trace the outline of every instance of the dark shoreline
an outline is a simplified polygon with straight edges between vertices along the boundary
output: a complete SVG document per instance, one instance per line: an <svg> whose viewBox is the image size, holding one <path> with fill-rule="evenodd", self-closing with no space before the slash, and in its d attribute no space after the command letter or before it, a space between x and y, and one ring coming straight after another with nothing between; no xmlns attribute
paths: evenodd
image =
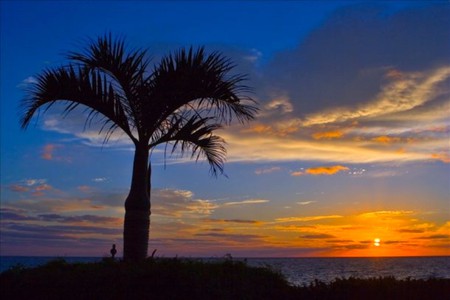
<svg viewBox="0 0 450 300"><path fill-rule="evenodd" d="M0 283L2 287L0 294L2 299L172 299L338 299L442 299L444 295L450 295L450 279L437 278L400 280L393 277L382 277L361 279L355 278L336 278L332 283L325 283L317 279L308 285L296 286L289 284L282 274L267 267L252 267L241 261L232 259L224 259L213 262L207 262L191 259L167 258L155 258L136 265L107 259L94 263L69 263L62 259L53 260L45 265L33 268L25 268L19 265L0 274Z"/></svg>
<svg viewBox="0 0 450 300"><path fill-rule="evenodd" d="M316 279L329 283L337 277L346 278L351 277L366 278L370 277L389 276L393 276L398 279L404 279L408 278L417 279L426 279L430 277L446 278L450 278L450 256L410 256L408 257L347 257L343 258L339 257L292 257L251 257L247 258L241 257L233 257L233 260L245 262L250 266L261 266L273 268L285 275L287 280L292 284L300 285L307 284ZM67 256L0 256L0 272L5 271L9 268L15 265L20 264L26 267L37 267L56 259L63 259L70 263L94 263L102 261L102 257L97 257L81 256L77 257ZM211 256L213 257L182 257L182 259L187 259L198 260L206 262L221 262L225 257Z"/></svg>

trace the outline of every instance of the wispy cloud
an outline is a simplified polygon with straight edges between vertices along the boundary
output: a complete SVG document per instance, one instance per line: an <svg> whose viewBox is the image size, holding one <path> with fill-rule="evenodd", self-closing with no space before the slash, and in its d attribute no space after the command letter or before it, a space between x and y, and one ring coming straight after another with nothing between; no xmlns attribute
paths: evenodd
<svg viewBox="0 0 450 300"><path fill-rule="evenodd" d="M360 214L359 217L364 218L373 218L377 219L388 218L392 218L408 216L414 214L414 211L408 210L385 210L381 211L376 211L364 213Z"/></svg>
<svg viewBox="0 0 450 300"><path fill-rule="evenodd" d="M157 189L152 191L152 212L156 215L171 217L179 217L191 215L201 216L210 215L215 209L219 207L217 204L209 200L199 199L195 199L193 192L185 190L163 189Z"/></svg>
<svg viewBox="0 0 450 300"><path fill-rule="evenodd" d="M232 202L228 202L222 203L222 206L231 206L244 205L248 205L265 203L269 202L269 200L261 199L250 199L248 200L238 201Z"/></svg>
<svg viewBox="0 0 450 300"><path fill-rule="evenodd" d="M64 147L63 145L59 144L47 144L42 148L41 157L42 159L52 161L58 161L71 162L71 158L67 156L60 155L56 155L55 152L59 149L63 149Z"/></svg>
<svg viewBox="0 0 450 300"><path fill-rule="evenodd" d="M15 87L22 88L26 88L30 86L30 84L35 84L37 83L37 79L35 77L31 76L30 76L26 78Z"/></svg>
<svg viewBox="0 0 450 300"><path fill-rule="evenodd" d="M443 92L436 87L441 83L447 80L450 76L450 67L446 66L422 73L418 72L404 73L402 77L391 82L382 88L381 92L372 100L365 104L360 105L357 109L339 108L334 108L323 113L314 114L307 117L303 124L305 126L331 123L378 116L407 111L424 104L434 99Z"/></svg>
<svg viewBox="0 0 450 300"><path fill-rule="evenodd" d="M343 218L343 216L339 215L324 215L322 216L317 216L297 217L291 217L277 218L274 220L278 223L295 222L304 222L315 221L319 220L332 219Z"/></svg>
<svg viewBox="0 0 450 300"><path fill-rule="evenodd" d="M267 168L259 169L255 170L255 174L257 175L261 175L268 174L276 172L281 171L281 167L269 167L271 168Z"/></svg>
<svg viewBox="0 0 450 300"><path fill-rule="evenodd" d="M302 206L312 204L312 203L316 203L318 201L300 201L302 202L297 202L297 204L302 205Z"/></svg>
<svg viewBox="0 0 450 300"><path fill-rule="evenodd" d="M29 195L31 195L35 197L40 197L44 195L46 191L51 191L55 189L51 186L52 185L46 184L47 180L43 179L28 179L22 181L18 183L12 184L8 186L9 190L14 192L21 193L29 193Z"/></svg>
<svg viewBox="0 0 450 300"><path fill-rule="evenodd" d="M335 238L335 236L328 234L321 233L319 234L311 234L301 235L300 238L305 239L326 239Z"/></svg>
<svg viewBox="0 0 450 300"><path fill-rule="evenodd" d="M237 219L203 219L204 222L211 223L228 223L245 224L262 224L263 222L255 220Z"/></svg>
<svg viewBox="0 0 450 300"><path fill-rule="evenodd" d="M98 183L107 181L107 178L105 177L97 177L92 179L93 182L97 182Z"/></svg>
<svg viewBox="0 0 450 300"><path fill-rule="evenodd" d="M312 137L315 139L337 139L343 137L344 133L341 131L335 130L337 131L333 131L317 132L312 134Z"/></svg>
<svg viewBox="0 0 450 300"><path fill-rule="evenodd" d="M344 166L338 165L334 166L322 166L318 167L308 168L304 171L297 171L291 172L291 176L315 175L333 175L339 173L339 172L349 170L349 168Z"/></svg>
<svg viewBox="0 0 450 300"><path fill-rule="evenodd" d="M13 184L9 186L9 189L14 192L27 192L31 189L29 187L18 184Z"/></svg>
<svg viewBox="0 0 450 300"><path fill-rule="evenodd" d="M53 144L48 144L44 146L43 149L41 157L42 158L46 160L52 160L53 158L53 153L55 149L57 146Z"/></svg>

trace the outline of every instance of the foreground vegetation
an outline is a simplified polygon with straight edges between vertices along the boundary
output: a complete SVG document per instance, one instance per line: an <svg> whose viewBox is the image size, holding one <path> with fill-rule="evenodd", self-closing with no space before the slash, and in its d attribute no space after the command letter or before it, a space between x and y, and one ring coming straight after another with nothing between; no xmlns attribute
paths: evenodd
<svg viewBox="0 0 450 300"><path fill-rule="evenodd" d="M157 258L148 260L140 264L132 264L105 259L97 263L76 263L70 264L61 259L36 268L25 268L19 265L0 274L0 299L7 299L206 299L365 299L442 299L450 294L450 279L436 279L418 280L412 279L400 280L390 277L363 279L352 278L338 279L330 283L316 281L307 286L293 286L288 284L283 275L269 268L248 266L242 262L225 259L220 262L206 262L197 260Z"/></svg>

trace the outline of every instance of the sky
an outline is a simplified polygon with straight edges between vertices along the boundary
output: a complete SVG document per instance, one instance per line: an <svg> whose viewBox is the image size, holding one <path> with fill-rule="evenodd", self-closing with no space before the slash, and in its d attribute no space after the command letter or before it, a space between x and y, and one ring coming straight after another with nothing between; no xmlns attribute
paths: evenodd
<svg viewBox="0 0 450 300"><path fill-rule="evenodd" d="M228 253L236 257L338 257L450 255L450 6L448 1L167 1L1 1L1 51L0 55L1 137L1 215L0 255L69 256L106 256L114 242L121 257L124 204L130 186L133 146L124 134L117 133L106 145L95 127L85 128L82 112L61 118L57 107L39 115L25 132L19 127L20 104L26 89L42 70L66 64L65 52L82 49L87 40L109 32L126 38L130 48L147 48L155 63L164 55L183 47L204 46L208 52L219 51L236 63L235 73L249 74L247 83L260 109L256 119L248 124L233 124L217 133L227 141L226 176L210 177L208 163L201 160L196 163L185 157L164 157L158 148L152 155L152 210L149 249L161 256L220 257Z"/></svg>

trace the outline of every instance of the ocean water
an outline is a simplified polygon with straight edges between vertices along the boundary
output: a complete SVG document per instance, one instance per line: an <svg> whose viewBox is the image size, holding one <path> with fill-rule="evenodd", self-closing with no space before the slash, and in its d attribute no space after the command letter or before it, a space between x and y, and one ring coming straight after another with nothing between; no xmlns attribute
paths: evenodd
<svg viewBox="0 0 450 300"><path fill-rule="evenodd" d="M261 259L253 258L247 260L248 265L257 266L268 266L277 271L281 272L290 283L297 285L307 285L316 279L327 283L332 281L337 278L345 278L352 277L363 278L385 276L392 276L398 279L404 279L409 277L415 279L442 278L450 278L450 256L444 257L388 257L366 258L269 258Z"/></svg>
<svg viewBox="0 0 450 300"><path fill-rule="evenodd" d="M298 285L306 285L317 279L324 282L328 282L332 281L336 278L343 278L354 277L363 278L385 276L393 276L398 279L404 279L409 277L415 279L440 278L450 278L450 256L444 257L417 257L349 258L250 258L246 259L238 258L234 258L237 260L245 260L249 266L262 266L271 268L276 271L281 272L291 284ZM33 267L44 264L56 258L54 257L20 257L4 256L0 258L0 273L18 264L27 267ZM69 262L94 262L99 261L103 258L97 257L60 257ZM209 259L204 260L220 260L219 258Z"/></svg>

